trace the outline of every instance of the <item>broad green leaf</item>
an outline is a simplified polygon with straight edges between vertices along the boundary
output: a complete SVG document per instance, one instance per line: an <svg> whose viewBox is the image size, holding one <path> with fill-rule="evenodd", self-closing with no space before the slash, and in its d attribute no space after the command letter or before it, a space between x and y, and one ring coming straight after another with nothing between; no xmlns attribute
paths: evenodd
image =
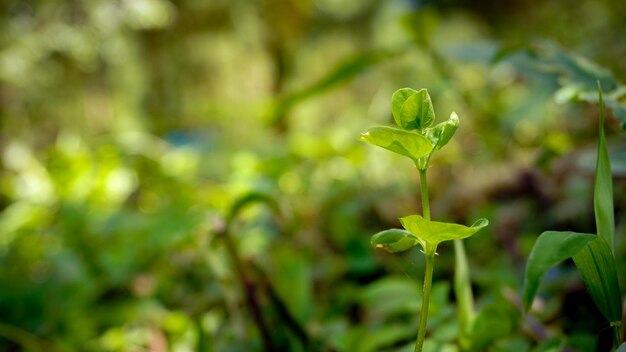
<svg viewBox="0 0 626 352"><path fill-rule="evenodd" d="M610 323L621 322L621 303L620 290L617 277L615 260L610 248L603 237L598 236L594 236L594 240L590 242L581 250L572 257L581 274L591 296L601 312Z"/></svg>
<svg viewBox="0 0 626 352"><path fill-rule="evenodd" d="M538 289L541 280L546 271L553 266L573 256L583 249L587 244L597 237L592 234L569 232L546 231L539 236L532 249L527 262L524 281L524 295L523 300L524 304L524 308L528 313Z"/></svg>
<svg viewBox="0 0 626 352"><path fill-rule="evenodd" d="M598 150L596 168L596 173L594 189L594 206L597 234L605 239L610 248L612 254L614 254L614 236L615 224L614 219L613 196L612 178L611 174L610 161L608 154L604 129L604 106L601 87L598 81L599 97L600 113Z"/></svg>
<svg viewBox="0 0 626 352"><path fill-rule="evenodd" d="M488 225L487 219L479 219L470 227L458 224L432 221L426 219L418 215L411 215L399 219L405 229L420 239L425 250L427 250L425 243L436 249L437 245L442 242L450 240L461 239L469 237L476 233L480 229Z"/></svg>
<svg viewBox="0 0 626 352"><path fill-rule="evenodd" d="M442 122L431 128L426 129L425 132L426 137L430 140L433 145L433 151L437 151L447 144L453 136L458 128L459 124L459 119L456 113L452 112L450 118L446 121Z"/></svg>
<svg viewBox="0 0 626 352"><path fill-rule="evenodd" d="M388 230L382 231L372 236L371 243L373 247L384 249L391 253L399 252L407 250L422 242L415 236L407 231L399 229L390 229Z"/></svg>
<svg viewBox="0 0 626 352"><path fill-rule="evenodd" d="M420 130L430 126L433 122L435 118L434 109L429 95L426 89L422 89L418 91L408 88L404 88L395 92L392 97L392 114L398 126L405 130L412 130L416 129Z"/></svg>
<svg viewBox="0 0 626 352"><path fill-rule="evenodd" d="M370 128L360 136L360 140L365 141L372 144L389 150L416 160L430 153L432 149L430 141L425 137L415 132L402 130L390 127L382 126L376 126Z"/></svg>

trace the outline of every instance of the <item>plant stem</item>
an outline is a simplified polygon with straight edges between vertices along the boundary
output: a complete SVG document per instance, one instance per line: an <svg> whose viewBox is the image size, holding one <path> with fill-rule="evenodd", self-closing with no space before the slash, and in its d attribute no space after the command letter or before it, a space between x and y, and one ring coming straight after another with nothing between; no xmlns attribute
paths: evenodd
<svg viewBox="0 0 626 352"><path fill-rule="evenodd" d="M424 343L426 331L429 303L430 296L432 285L433 268L434 264L435 250L426 250L425 275L424 279L423 292L422 305L420 314L420 318L418 334L415 348L415 352L421 352Z"/></svg>
<svg viewBox="0 0 626 352"><path fill-rule="evenodd" d="M469 269L467 258L462 240L454 240L455 256L454 289L458 305L457 318L459 322L460 333L459 339L461 344L462 350L466 350L469 343L469 337L471 325L474 318L473 300L473 296L471 288Z"/></svg>
<svg viewBox="0 0 626 352"><path fill-rule="evenodd" d="M258 328L264 347L265 351L275 351L271 336L269 327L265 322L261 311L260 302L258 302L256 295L256 286L248 277L236 246L230 233L229 224L226 227L221 233L228 252L235 268L236 273L244 292L246 303Z"/></svg>
<svg viewBox="0 0 626 352"><path fill-rule="evenodd" d="M430 210L428 194L427 181L426 172L426 168L423 169L419 168L418 169L420 177L421 192L421 196L423 215L426 220L431 220L430 214Z"/></svg>
<svg viewBox="0 0 626 352"><path fill-rule="evenodd" d="M615 349L617 349L619 348L621 343L620 330L620 326L616 325L613 326L614 334L614 345Z"/></svg>

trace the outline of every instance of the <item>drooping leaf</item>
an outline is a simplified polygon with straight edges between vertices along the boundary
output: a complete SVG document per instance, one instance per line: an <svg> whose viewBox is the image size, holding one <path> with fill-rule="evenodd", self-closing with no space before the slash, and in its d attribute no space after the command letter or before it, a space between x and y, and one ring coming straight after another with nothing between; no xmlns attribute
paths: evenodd
<svg viewBox="0 0 626 352"><path fill-rule="evenodd" d="M540 235L534 245L528 258L525 274L524 283L524 294L523 299L525 311L529 311L539 286L541 280L546 271L553 266L575 255L597 236L590 234L570 232L547 231Z"/></svg>
<svg viewBox="0 0 626 352"><path fill-rule="evenodd" d="M411 248L420 243L420 239L407 231L399 229L390 229L379 232L372 236L371 241L371 246L384 249L391 253L401 252Z"/></svg>
<svg viewBox="0 0 626 352"><path fill-rule="evenodd" d="M405 130L412 130L416 129L420 130L430 126L433 122L435 118L434 109L429 95L426 89L422 89L418 91L408 88L402 88L394 93L392 97L392 113L398 126Z"/></svg>
<svg viewBox="0 0 626 352"><path fill-rule="evenodd" d="M621 321L621 301L619 285L617 277L615 260L610 248L603 237L598 236L594 236L594 240L590 242L581 250L572 257L582 276L591 296L601 312L609 322L613 323Z"/></svg>
<svg viewBox="0 0 626 352"><path fill-rule="evenodd" d="M389 150L408 157L415 160L430 153L432 149L431 142L425 137L415 132L402 130L390 127L382 126L376 126L370 128L360 136L360 140L365 141L372 144Z"/></svg>
<svg viewBox="0 0 626 352"><path fill-rule="evenodd" d="M614 254L614 238L615 224L614 219L613 196L612 178L609 158L604 129L604 106L601 87L598 81L599 97L600 113L598 150L596 166L596 172L594 188L594 206L597 234L605 239L610 248L612 254Z"/></svg>
<svg viewBox="0 0 626 352"><path fill-rule="evenodd" d="M422 241L424 249L427 250L423 244L427 244L431 246L435 249L439 243L450 240L461 239L469 237L476 233L480 229L488 225L488 220L484 219L479 219L470 227L458 224L432 221L426 219L418 215L411 215L406 217L400 218L403 227Z"/></svg>
<svg viewBox="0 0 626 352"><path fill-rule="evenodd" d="M459 124L459 119L456 113L452 112L450 118L446 121L442 122L431 128L426 129L425 133L426 137L430 140L433 145L433 151L437 151L447 144L453 136L458 128Z"/></svg>

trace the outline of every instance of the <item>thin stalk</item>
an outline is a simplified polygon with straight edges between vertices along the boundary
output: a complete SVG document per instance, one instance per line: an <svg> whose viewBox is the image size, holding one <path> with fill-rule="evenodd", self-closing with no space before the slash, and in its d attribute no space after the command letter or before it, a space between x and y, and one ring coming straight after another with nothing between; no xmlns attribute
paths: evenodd
<svg viewBox="0 0 626 352"><path fill-rule="evenodd" d="M418 334L415 348L415 352L421 352L422 350L425 338L427 323L428 312L430 296L432 286L433 268L434 264L435 250L426 250L425 275L424 279L423 292L422 306L420 314L420 318Z"/></svg>
<svg viewBox="0 0 626 352"><path fill-rule="evenodd" d="M228 252L234 265L237 276L243 288L246 303L259 330L265 351L275 351L270 332L269 327L264 321L260 306L256 296L256 288L253 282L248 277L238 251L230 233L229 225L221 234L222 235Z"/></svg>
<svg viewBox="0 0 626 352"><path fill-rule="evenodd" d="M468 263L462 240L454 240L455 256L454 288L458 306L457 317L460 329L460 340L463 351L467 348L471 325L474 318L473 297L470 280Z"/></svg>
<svg viewBox="0 0 626 352"><path fill-rule="evenodd" d="M620 328L618 325L614 325L613 327L614 333L614 345L615 349L617 349L619 348L621 343L620 332Z"/></svg>
<svg viewBox="0 0 626 352"><path fill-rule="evenodd" d="M419 173L420 177L421 195L422 207L423 213L423 217L427 220L431 220L428 192L427 184L426 169L418 168Z"/></svg>
<svg viewBox="0 0 626 352"><path fill-rule="evenodd" d="M420 313L420 319L415 349L415 352L421 352L423 347L426 333L428 312L430 296L432 285L433 268L436 249L424 248L426 257L423 288L422 307ZM427 167L425 164L421 168L418 164L418 169L420 178L421 196L423 215L425 219L431 220L426 173Z"/></svg>

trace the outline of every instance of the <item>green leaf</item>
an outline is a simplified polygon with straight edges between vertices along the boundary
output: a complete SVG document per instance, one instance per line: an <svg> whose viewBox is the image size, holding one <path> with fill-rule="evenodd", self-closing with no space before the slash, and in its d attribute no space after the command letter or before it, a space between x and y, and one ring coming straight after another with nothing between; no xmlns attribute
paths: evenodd
<svg viewBox="0 0 626 352"><path fill-rule="evenodd" d="M621 303L620 290L617 277L615 260L611 249L603 237L598 236L594 236L594 240L589 242L585 247L572 257L581 274L591 296L601 312L610 323L617 323L621 321Z"/></svg>
<svg viewBox="0 0 626 352"><path fill-rule="evenodd" d="M402 252L422 242L418 238L409 232L399 229L390 229L388 230L382 231L372 236L371 243L373 247L384 249L391 253Z"/></svg>
<svg viewBox="0 0 626 352"><path fill-rule="evenodd" d="M425 137L415 132L402 130L390 127L382 126L376 126L370 128L360 136L360 140L365 141L372 144L389 150L416 160L430 153L432 149L431 142Z"/></svg>
<svg viewBox="0 0 626 352"><path fill-rule="evenodd" d="M426 89L416 91L410 88L403 88L396 91L392 97L392 114L398 126L405 130L420 130L430 126L433 122L435 118L434 109L429 95Z"/></svg>
<svg viewBox="0 0 626 352"><path fill-rule="evenodd" d="M520 318L520 314L514 305L503 299L499 299L494 302L488 303L483 306L477 316L472 327L471 338L471 350L479 351L485 351L487 346L493 345L496 340L501 339L509 335L515 331L519 323Z"/></svg>
<svg viewBox="0 0 626 352"><path fill-rule="evenodd" d="M525 312L528 312L531 306L538 289L541 280L546 271L553 266L573 256L583 249L587 244L597 237L592 234L569 232L546 231L539 236L532 249L527 262L524 281L524 295L523 299Z"/></svg>
<svg viewBox="0 0 626 352"><path fill-rule="evenodd" d="M487 219L479 219L470 227L458 224L432 221L426 219L418 215L411 215L399 219L405 229L416 236L420 241L425 251L429 249L424 245L428 245L435 249L439 243L450 240L461 239L469 237L476 233L480 229L488 225Z"/></svg>
<svg viewBox="0 0 626 352"><path fill-rule="evenodd" d="M609 246L612 254L614 252L614 232L615 228L613 202L613 192L611 171L604 129L604 106L601 87L598 81L600 113L600 119L598 149L594 190L594 207L596 222L596 226L598 235L604 238Z"/></svg>
<svg viewBox="0 0 626 352"><path fill-rule="evenodd" d="M450 117L448 120L438 124L435 127L426 129L425 132L426 137L430 140L433 145L433 151L437 151L447 144L453 136L458 128L459 124L459 119L456 113L452 112Z"/></svg>

